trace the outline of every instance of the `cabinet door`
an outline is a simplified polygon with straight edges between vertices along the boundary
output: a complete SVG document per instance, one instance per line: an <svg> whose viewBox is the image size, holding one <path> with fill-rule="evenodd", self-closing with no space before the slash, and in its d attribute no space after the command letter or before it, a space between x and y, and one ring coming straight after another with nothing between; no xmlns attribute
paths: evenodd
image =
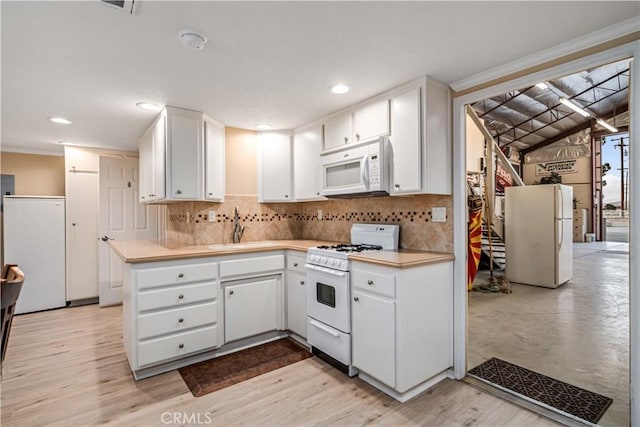
<svg viewBox="0 0 640 427"><path fill-rule="evenodd" d="M150 197L154 200L164 200L166 197L166 143L166 111L163 111L156 122L153 128L152 147L152 170L153 170L150 188Z"/></svg>
<svg viewBox="0 0 640 427"><path fill-rule="evenodd" d="M144 134L140 140L139 149L139 203L145 203L150 201L149 194L151 194L151 190L153 179L153 130L151 129Z"/></svg>
<svg viewBox="0 0 640 427"><path fill-rule="evenodd" d="M292 195L292 168L291 135L287 133L277 132L265 132L258 135L259 150L258 165L258 193L259 202L291 201L293 199Z"/></svg>
<svg viewBox="0 0 640 427"><path fill-rule="evenodd" d="M224 127L206 118L204 123L205 143L205 199L215 201L223 201L225 188L225 135Z"/></svg>
<svg viewBox="0 0 640 427"><path fill-rule="evenodd" d="M377 297L354 290L352 305L352 333L353 365L357 368L390 387L395 388L395 372L396 368L395 351L395 305L394 300Z"/></svg>
<svg viewBox="0 0 640 427"><path fill-rule="evenodd" d="M305 275L293 272L288 272L286 277L287 291L286 302L287 300L287 329L306 339L307 333L306 294Z"/></svg>
<svg viewBox="0 0 640 427"><path fill-rule="evenodd" d="M224 296L225 342L229 342L266 332L275 330L279 328L279 307L277 303L278 285L279 280L275 277L250 279L237 284L229 285L224 287Z"/></svg>
<svg viewBox="0 0 640 427"><path fill-rule="evenodd" d="M67 238L66 251L67 255L66 292L69 301L98 297L98 217L99 195L99 180L98 173L67 173L66 190L66 230Z"/></svg>
<svg viewBox="0 0 640 427"><path fill-rule="evenodd" d="M389 100L383 100L364 107L354 112L353 117L353 142L358 142L365 141L389 134Z"/></svg>
<svg viewBox="0 0 640 427"><path fill-rule="evenodd" d="M186 110L167 107L167 133L168 177L167 199L183 199L194 200L203 198L204 169L203 152L203 132L202 113Z"/></svg>
<svg viewBox="0 0 640 427"><path fill-rule="evenodd" d="M391 99L391 134L390 138L393 154L391 189L391 194L398 194L419 193L422 189L422 159L421 104L421 87L412 90Z"/></svg>
<svg viewBox="0 0 640 427"><path fill-rule="evenodd" d="M294 137L293 153L294 157L293 165L294 173L294 192L295 200L304 200L325 199L320 195L322 180L321 158L323 129L322 125L318 125L296 131Z"/></svg>
<svg viewBox="0 0 640 427"><path fill-rule="evenodd" d="M351 113L345 113L329 118L324 124L324 149L327 150L333 148L340 147L351 142L352 125L351 120Z"/></svg>
<svg viewBox="0 0 640 427"><path fill-rule="evenodd" d="M65 158L65 168L69 171L92 172L98 172L99 168L99 155L94 152L82 148L78 148L70 146L64 146Z"/></svg>

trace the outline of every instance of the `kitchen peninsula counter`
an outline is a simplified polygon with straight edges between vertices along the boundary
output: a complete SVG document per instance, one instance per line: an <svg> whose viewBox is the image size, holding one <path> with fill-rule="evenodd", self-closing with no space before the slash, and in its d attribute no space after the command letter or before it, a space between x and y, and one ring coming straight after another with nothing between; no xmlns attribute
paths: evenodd
<svg viewBox="0 0 640 427"><path fill-rule="evenodd" d="M335 244L335 242L312 240L276 240L249 242L234 244L188 245L172 240L150 241L137 240L129 241L119 241L115 240L108 242L114 251L124 262L132 264L226 255L263 252L278 250L292 250L305 251L311 247ZM375 251L348 255L350 260L383 265L398 268L406 268L436 263L453 261L453 255L451 254L408 249L400 249L396 251Z"/></svg>
<svg viewBox="0 0 640 427"><path fill-rule="evenodd" d="M232 255L245 253L264 252L278 250L294 250L305 251L310 247L335 244L334 242L311 240L275 240L237 243L204 245L188 245L172 240L148 241L141 240L121 241L113 240L108 242L116 254L126 263L131 264L184 259L225 255Z"/></svg>

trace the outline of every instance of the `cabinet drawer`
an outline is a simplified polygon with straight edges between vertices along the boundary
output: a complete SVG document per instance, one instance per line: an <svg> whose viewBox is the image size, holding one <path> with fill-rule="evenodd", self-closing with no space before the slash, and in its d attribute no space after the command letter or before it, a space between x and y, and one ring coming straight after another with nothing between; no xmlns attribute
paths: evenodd
<svg viewBox="0 0 640 427"><path fill-rule="evenodd" d="M214 325L206 327L144 342L138 344L138 365L143 366L163 362L180 357L209 348L213 348L218 346L218 325Z"/></svg>
<svg viewBox="0 0 640 427"><path fill-rule="evenodd" d="M227 261L220 263L220 277L223 278L237 276L242 276L253 275L280 270L284 269L284 255L273 255L271 256L257 257L251 258Z"/></svg>
<svg viewBox="0 0 640 427"><path fill-rule="evenodd" d="M211 324L217 323L218 315L218 305L216 301L204 304L173 309L159 312L140 315L138 319L138 339L144 339L159 335L177 332L188 329Z"/></svg>
<svg viewBox="0 0 640 427"><path fill-rule="evenodd" d="M305 265L306 261L305 257L294 255L287 255L287 270L297 272L304 274L306 273Z"/></svg>
<svg viewBox="0 0 640 427"><path fill-rule="evenodd" d="M139 293L138 300L138 310L139 312L170 307L214 299L216 299L219 291L217 282L206 282L196 284L172 287L158 290L144 291Z"/></svg>
<svg viewBox="0 0 640 427"><path fill-rule="evenodd" d="M143 270L137 272L137 276L138 288L141 289L176 284L195 282L215 279L217 275L217 263L205 263L201 264L196 264L177 266L152 268Z"/></svg>
<svg viewBox="0 0 640 427"><path fill-rule="evenodd" d="M369 272L365 270L354 269L353 274L353 283L354 287L360 289L393 298L395 297L395 277L392 276Z"/></svg>

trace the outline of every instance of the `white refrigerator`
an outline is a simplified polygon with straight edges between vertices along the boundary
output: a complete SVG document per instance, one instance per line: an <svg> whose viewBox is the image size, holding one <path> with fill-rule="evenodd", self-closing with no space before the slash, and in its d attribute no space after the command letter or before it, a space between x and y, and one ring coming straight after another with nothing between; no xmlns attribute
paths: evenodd
<svg viewBox="0 0 640 427"><path fill-rule="evenodd" d="M16 313L25 313L61 307L66 305L65 281L66 277L65 254L65 198L60 197L4 196L3 218L4 222L4 262L18 265L25 275L25 280L16 304Z"/></svg>
<svg viewBox="0 0 640 427"><path fill-rule="evenodd" d="M505 238L506 264L505 277L512 282L554 288L564 284L572 278L573 251L572 243L573 211L573 200L572 187L559 184L546 184L505 188Z"/></svg>

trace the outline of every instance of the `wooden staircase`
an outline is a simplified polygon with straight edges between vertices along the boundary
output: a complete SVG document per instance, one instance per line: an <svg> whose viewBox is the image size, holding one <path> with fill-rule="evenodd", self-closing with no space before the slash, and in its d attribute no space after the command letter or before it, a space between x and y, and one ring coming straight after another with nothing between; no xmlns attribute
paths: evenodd
<svg viewBox="0 0 640 427"><path fill-rule="evenodd" d="M495 232L491 231L491 240L493 256L493 266L494 270L505 270L506 263L505 248L504 242ZM480 267L488 268L490 260L489 237L489 232L485 224L483 222L482 229L482 245Z"/></svg>

